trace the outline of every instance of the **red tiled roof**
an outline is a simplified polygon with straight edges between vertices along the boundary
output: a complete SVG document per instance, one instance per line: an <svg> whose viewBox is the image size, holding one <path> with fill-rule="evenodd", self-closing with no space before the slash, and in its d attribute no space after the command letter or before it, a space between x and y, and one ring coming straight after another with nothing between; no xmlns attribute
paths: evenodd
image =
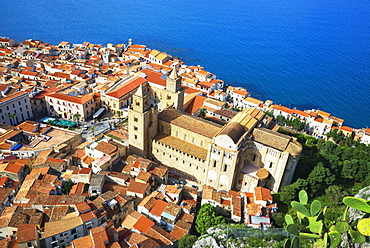
<svg viewBox="0 0 370 248"><path fill-rule="evenodd" d="M346 126L341 126L340 129L341 130L349 132L353 132L353 128Z"/></svg>
<svg viewBox="0 0 370 248"><path fill-rule="evenodd" d="M142 233L148 232L147 231L148 229L155 224L153 221L144 216L143 216L134 224L133 228L134 228L141 232Z"/></svg>
<svg viewBox="0 0 370 248"><path fill-rule="evenodd" d="M146 79L148 82L157 84L162 86L166 86L166 80L163 78L164 74L148 69L144 68L141 72L147 75Z"/></svg>
<svg viewBox="0 0 370 248"><path fill-rule="evenodd" d="M79 104L84 104L93 98L93 96L89 94L83 95L82 97L70 96L65 94L59 93L54 93L49 95L48 96L48 97L57 99L62 100Z"/></svg>
<svg viewBox="0 0 370 248"><path fill-rule="evenodd" d="M303 111L296 109L294 109L293 112L295 114L306 117L309 117L309 114Z"/></svg>
<svg viewBox="0 0 370 248"><path fill-rule="evenodd" d="M119 98L125 95L134 90L141 85L146 82L146 79L145 79L141 77L134 77L134 78L126 82L115 90L106 94L106 95L111 96L117 98Z"/></svg>
<svg viewBox="0 0 370 248"><path fill-rule="evenodd" d="M151 213L157 216L161 216L161 215L167 206L169 204L166 202L161 200L157 200L154 204L151 210L150 209L150 213Z"/></svg>
<svg viewBox="0 0 370 248"><path fill-rule="evenodd" d="M197 110L203 106L204 102L207 98L202 96L196 95L190 102L184 111L190 114L194 114Z"/></svg>
<svg viewBox="0 0 370 248"><path fill-rule="evenodd" d="M272 201L271 191L269 189L261 187L255 187L255 199L258 201L262 200L263 201L268 201L266 200Z"/></svg>

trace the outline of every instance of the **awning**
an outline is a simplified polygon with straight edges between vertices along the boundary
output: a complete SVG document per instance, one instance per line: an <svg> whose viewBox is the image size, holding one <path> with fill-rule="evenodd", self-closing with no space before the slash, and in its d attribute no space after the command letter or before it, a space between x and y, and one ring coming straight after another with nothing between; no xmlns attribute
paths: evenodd
<svg viewBox="0 0 370 248"><path fill-rule="evenodd" d="M105 109L106 108L100 108L93 116L93 118L97 118Z"/></svg>

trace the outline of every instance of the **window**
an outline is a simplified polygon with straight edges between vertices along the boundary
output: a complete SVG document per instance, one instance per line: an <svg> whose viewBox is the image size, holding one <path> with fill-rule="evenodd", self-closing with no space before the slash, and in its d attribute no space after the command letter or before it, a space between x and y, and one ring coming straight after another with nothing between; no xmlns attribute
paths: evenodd
<svg viewBox="0 0 370 248"><path fill-rule="evenodd" d="M137 131L138 129L138 127L136 126L134 126L134 131Z"/></svg>
<svg viewBox="0 0 370 248"><path fill-rule="evenodd" d="M136 117L134 117L134 122L138 122L138 118Z"/></svg>
<svg viewBox="0 0 370 248"><path fill-rule="evenodd" d="M227 164L224 164L224 166L223 171L226 172L227 170Z"/></svg>
<svg viewBox="0 0 370 248"><path fill-rule="evenodd" d="M138 100L136 103L136 106L140 106L140 102Z"/></svg>
<svg viewBox="0 0 370 248"><path fill-rule="evenodd" d="M272 168L273 164L273 162L270 162L269 168Z"/></svg>
<svg viewBox="0 0 370 248"><path fill-rule="evenodd" d="M77 232L76 229L72 229L71 232L71 234L75 234Z"/></svg>
<svg viewBox="0 0 370 248"><path fill-rule="evenodd" d="M33 246L31 242L27 242L27 247L33 247Z"/></svg>
<svg viewBox="0 0 370 248"><path fill-rule="evenodd" d="M22 107L21 109L20 107L20 111L23 111Z"/></svg>
<svg viewBox="0 0 370 248"><path fill-rule="evenodd" d="M214 159L213 167L216 167L217 165L217 161L215 160Z"/></svg>
<svg viewBox="0 0 370 248"><path fill-rule="evenodd" d="M134 135L134 139L137 139L138 138L136 134Z"/></svg>
<svg viewBox="0 0 370 248"><path fill-rule="evenodd" d="M253 159L251 160L255 161L256 160L256 156L257 155L253 154Z"/></svg>

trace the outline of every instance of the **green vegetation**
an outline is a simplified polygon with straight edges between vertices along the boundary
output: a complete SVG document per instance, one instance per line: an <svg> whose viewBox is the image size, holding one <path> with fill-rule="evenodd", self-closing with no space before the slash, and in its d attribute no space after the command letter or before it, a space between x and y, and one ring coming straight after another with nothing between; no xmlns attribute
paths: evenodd
<svg viewBox="0 0 370 248"><path fill-rule="evenodd" d="M187 234L185 235L179 240L178 244L178 248L191 248L193 244L197 241L198 237L194 235Z"/></svg>
<svg viewBox="0 0 370 248"><path fill-rule="evenodd" d="M329 134L330 140L318 139L299 133L294 133L281 128L279 132L295 137L303 146L303 150L294 175L292 184L284 187L280 193L274 195L274 201L278 204L278 208L281 213L276 213L271 217L275 226L279 227L289 225L285 218L285 224L282 220L282 216L291 216L299 232L308 232L308 225L318 225L322 228L321 233L311 231L312 233L320 236L319 241L330 244L330 239L334 239L338 235L334 233L328 234L332 231L331 227L339 222L343 222L343 214L346 210L347 204L341 200L345 197L355 195L360 189L370 185L370 147L353 140L353 137L345 137L342 132L334 129ZM293 207L292 202L298 201L298 193L303 189L312 201L302 205L307 206L306 211L300 206L298 211L296 202ZM351 228L346 231L350 240L359 238L358 230L353 220L347 223ZM312 214L310 211L310 206L314 203L321 202L320 213ZM293 248L297 242L301 248L303 244L310 241L299 239L290 241ZM302 210L307 215L306 219L302 217ZM320 225L315 222L321 220ZM313 243L308 246L312 247ZM315 217L320 216L321 219Z"/></svg>
<svg viewBox="0 0 370 248"><path fill-rule="evenodd" d="M62 193L66 195L68 195L70 191L71 190L74 183L70 180L72 179L69 179L63 183L62 188Z"/></svg>
<svg viewBox="0 0 370 248"><path fill-rule="evenodd" d="M202 205L197 214L195 222L195 227L196 231L200 234L204 234L209 228L220 224L224 224L227 222L226 221L223 216L218 215L215 210L215 207L208 203Z"/></svg>
<svg viewBox="0 0 370 248"><path fill-rule="evenodd" d="M12 124L13 122L13 120L18 117L15 113L9 113L8 116L11 122Z"/></svg>
<svg viewBox="0 0 370 248"><path fill-rule="evenodd" d="M301 247L300 244L310 241L314 241L313 247L337 247L342 241L342 236L348 236L344 239L347 240L345 246L350 248L355 243L366 243L366 236L370 237L370 218L364 217L370 215L370 205L364 199L352 197L344 197L343 202L347 207L334 222L333 220L328 226L327 215L327 208L322 206L321 201L317 200L312 201L309 205L308 200L308 195L306 191L302 190L299 193L299 201L292 201L290 204L294 210L295 215L285 214L286 229L289 233L293 234L295 237L291 239L287 239L284 246L293 248L297 247ZM353 208L366 214L358 219L349 219L347 211L349 207Z"/></svg>
<svg viewBox="0 0 370 248"><path fill-rule="evenodd" d="M298 131L302 131L306 125L306 123L302 121L298 118L293 118L295 117L289 118L285 118L284 116L280 115L279 114L276 118L277 122L278 120L279 125L286 126L293 128L293 129Z"/></svg>
<svg viewBox="0 0 370 248"><path fill-rule="evenodd" d="M196 247L220 247L221 245L224 247L252 248L259 247L284 247L284 240L292 235L287 232L283 229L279 229L269 228L266 230L257 229L253 228L248 228L242 224L221 224L208 229L207 233L199 237L198 241L196 243Z"/></svg>
<svg viewBox="0 0 370 248"><path fill-rule="evenodd" d="M315 198L323 196L328 198L329 201L335 205L341 205L336 196L344 196L339 192L345 192L350 195L354 195L361 188L370 185L370 147L354 141L348 142L356 146L347 146L345 141L339 141L338 143L331 141L326 141L322 139L316 140L302 134L294 134L281 130L283 133L292 135L296 137L303 147L303 151L295 172L292 184L285 187L280 194L280 201L288 206L292 200L296 200L296 196L299 191L303 189L307 191L311 198ZM332 132L336 134L339 132Z"/></svg>

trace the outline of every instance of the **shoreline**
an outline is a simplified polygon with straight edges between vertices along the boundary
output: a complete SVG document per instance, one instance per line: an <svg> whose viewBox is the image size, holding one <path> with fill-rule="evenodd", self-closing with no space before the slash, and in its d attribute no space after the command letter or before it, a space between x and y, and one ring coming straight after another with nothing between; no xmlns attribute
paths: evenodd
<svg viewBox="0 0 370 248"><path fill-rule="evenodd" d="M186 67L193 67L195 66L191 66L185 65L184 60L185 62L186 58L182 58L178 60ZM225 85L225 89L229 86L237 88L245 88L243 87L237 86L233 86L229 83L224 83ZM262 95L266 95L268 93L264 92L260 92L257 94L258 93L253 93L258 95L256 96L262 97ZM315 105L311 103L304 103L302 104L298 104L298 105L299 108L299 105L306 106L310 105L311 107ZM291 109L296 109L296 107L297 105L293 104L288 104L288 108L291 108L290 106L292 105L295 106ZM223 79L219 79L216 74L210 73L215 76L214 77L215 79L223 81L221 80ZM108 42L107 46L101 45L102 44L98 45L101 46L103 48L107 48L108 45L113 45L109 43ZM357 127L354 129L359 130L364 130L366 127L357 128ZM254 86L251 88L258 88L258 85L254 84L249 84ZM145 46L147 50L152 50L149 48L147 48L146 45L142 45ZM313 108L316 110L320 110L320 108ZM175 58L171 56L173 55L168 54L171 58ZM82 44L72 44L77 46ZM18 44L23 43L21 42L15 42ZM252 93L250 93L249 96L252 96ZM201 65L199 67L203 68ZM33 39L28 39L31 40ZM47 44L49 43L44 43ZM94 44L97 45L99 44ZM280 105L282 104L277 104ZM247 88L246 90L248 90Z"/></svg>

